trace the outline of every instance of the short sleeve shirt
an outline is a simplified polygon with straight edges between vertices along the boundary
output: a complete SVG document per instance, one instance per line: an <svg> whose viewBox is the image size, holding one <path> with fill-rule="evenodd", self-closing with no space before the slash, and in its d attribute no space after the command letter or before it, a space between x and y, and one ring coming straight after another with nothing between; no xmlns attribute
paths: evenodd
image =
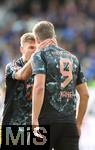
<svg viewBox="0 0 95 150"><path fill-rule="evenodd" d="M46 74L45 96L44 102L40 115L40 119L45 121L45 119L51 121L51 120L56 122L60 121L62 122L64 121L69 122L73 122L75 121L76 113L77 98L76 95L76 86L79 84L86 82L80 63L76 56L72 54L66 50L59 47L57 46L51 45L46 48L40 50L33 55L31 59L31 63L33 71L33 75L40 74Z"/></svg>
<svg viewBox="0 0 95 150"><path fill-rule="evenodd" d="M30 97L32 98L32 88L34 79L32 75L28 80L24 81L18 80L20 81L12 79L12 73L18 70L24 66L24 62L23 62L22 58L19 59L8 64L6 67L5 74L6 72L5 78L6 76L6 92L4 105L3 118L2 124L7 125L24 125L28 124L29 125L31 124L32 108L32 100L31 101Z"/></svg>

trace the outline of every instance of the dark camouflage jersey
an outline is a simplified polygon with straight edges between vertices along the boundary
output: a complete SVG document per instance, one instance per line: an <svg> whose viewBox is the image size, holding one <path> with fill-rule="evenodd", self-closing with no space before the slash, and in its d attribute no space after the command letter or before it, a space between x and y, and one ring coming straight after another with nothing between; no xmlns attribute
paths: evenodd
<svg viewBox="0 0 95 150"><path fill-rule="evenodd" d="M76 85L77 85L87 81L86 80L84 76L82 71L81 66L78 59L74 55L67 51L61 48L54 45L51 45L46 48L42 49L35 53L31 59L31 62L34 76L36 74L46 74L46 78L45 97L44 101L40 115L39 120L43 122L59 121L63 122L73 122L75 121L76 111L77 100L76 95Z"/></svg>
<svg viewBox="0 0 95 150"><path fill-rule="evenodd" d="M24 81L20 81L12 79L12 73L18 70L22 67L24 66L24 62L23 62L22 58L18 59L18 60L8 64L6 68L6 89L5 102L4 106L3 119L2 124L13 125L30 125L31 123L31 115L32 107L32 103L30 98L32 94L33 79L32 75L28 80Z"/></svg>

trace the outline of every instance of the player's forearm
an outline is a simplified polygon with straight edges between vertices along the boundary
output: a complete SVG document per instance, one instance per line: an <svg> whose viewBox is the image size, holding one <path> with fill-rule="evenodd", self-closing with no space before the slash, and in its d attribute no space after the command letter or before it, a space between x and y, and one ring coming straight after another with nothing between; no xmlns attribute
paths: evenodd
<svg viewBox="0 0 95 150"><path fill-rule="evenodd" d="M14 79L19 80L24 80L23 77L22 73L23 75L23 70L21 69L19 70L16 72L15 71Z"/></svg>
<svg viewBox="0 0 95 150"><path fill-rule="evenodd" d="M30 62L29 62L25 64L23 68L22 68L16 72L14 78L17 80L24 80L28 79L31 75L32 74L32 70Z"/></svg>
<svg viewBox="0 0 95 150"><path fill-rule="evenodd" d="M41 87L35 87L35 85L33 89L32 100L32 124L35 125L37 124L34 124L38 121L39 115L43 104L44 96L44 90L45 92L44 87L39 86Z"/></svg>
<svg viewBox="0 0 95 150"><path fill-rule="evenodd" d="M18 80L27 80L30 76L32 74L31 67L30 70L26 69L26 70L22 68L23 69L21 69L15 73L15 79Z"/></svg>
<svg viewBox="0 0 95 150"><path fill-rule="evenodd" d="M84 97L80 97L80 101L78 113L77 118L77 123L80 127L82 124L82 122L87 109L88 101L89 96L87 95Z"/></svg>

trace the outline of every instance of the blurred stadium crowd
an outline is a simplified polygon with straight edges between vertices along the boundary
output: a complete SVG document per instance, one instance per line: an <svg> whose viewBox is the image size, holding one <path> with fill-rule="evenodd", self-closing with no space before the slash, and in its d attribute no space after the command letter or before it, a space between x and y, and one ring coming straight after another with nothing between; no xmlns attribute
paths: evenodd
<svg viewBox="0 0 95 150"><path fill-rule="evenodd" d="M92 131L93 127L93 122L95 125L95 111L94 107L95 101L95 66L95 0L0 0L0 83L1 87L4 85L4 72L6 64L13 60L13 59L19 57L20 55L19 50L20 42L19 44L20 37L23 33L32 31L32 27L36 24L35 23L41 20L48 20L55 24L55 28L56 26L57 39L59 43L59 45L68 50L74 54L80 59L81 63L83 66L84 73L88 80L88 85L93 89L89 89L90 91L90 102L86 120L82 135L81 146L80 150L95 150L95 136ZM3 108L3 104L4 94L5 89L4 87L0 89L0 122L1 120L1 116ZM89 136L87 135L88 132ZM86 122L88 121L89 123Z"/></svg>
<svg viewBox="0 0 95 150"><path fill-rule="evenodd" d="M83 65L83 68L86 76L89 82L94 84L95 74L95 62L95 0L42 0L0 0L0 84L2 84L4 80L4 73L5 65L13 59L18 57L19 55L19 39L22 34L28 31L31 31L34 24L40 20L48 20L54 23L54 24L56 28L57 38L59 42L59 45L75 54L80 60Z"/></svg>

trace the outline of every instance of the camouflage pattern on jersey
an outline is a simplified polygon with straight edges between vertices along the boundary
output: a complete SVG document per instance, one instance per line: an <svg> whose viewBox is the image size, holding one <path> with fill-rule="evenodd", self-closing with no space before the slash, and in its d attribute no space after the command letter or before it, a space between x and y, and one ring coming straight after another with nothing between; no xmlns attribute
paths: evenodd
<svg viewBox="0 0 95 150"><path fill-rule="evenodd" d="M46 89L45 96L46 102L47 100L56 111L57 109L57 112L63 114L63 116L67 116L73 114L76 110L76 105L77 101L76 94L76 85L77 85L87 81L86 80L84 76L82 71L81 66L78 59L73 55L67 51L59 47L52 45L51 45L46 48L42 49L35 53L31 59L31 62L33 70L33 74L37 74L42 73L46 74Z"/></svg>
<svg viewBox="0 0 95 150"><path fill-rule="evenodd" d="M9 123L11 125L26 125L26 124L30 125L31 123L31 118L32 106L32 102L30 98L31 97L32 99L32 91L33 81L33 77L31 76L28 80L24 81L20 81L14 80L16 81L14 85L14 87L7 87L10 88L10 92L11 92L11 88L14 88L15 87L14 91L15 92L10 94L14 94L12 101L13 104L11 105L13 106L11 115ZM13 72L19 70L19 68L23 67L24 65L22 58L18 59L18 60L7 65L6 70L6 80L11 79L11 81L13 80L12 77ZM7 103L6 100L5 98L5 103ZM9 109L11 109L10 107Z"/></svg>

